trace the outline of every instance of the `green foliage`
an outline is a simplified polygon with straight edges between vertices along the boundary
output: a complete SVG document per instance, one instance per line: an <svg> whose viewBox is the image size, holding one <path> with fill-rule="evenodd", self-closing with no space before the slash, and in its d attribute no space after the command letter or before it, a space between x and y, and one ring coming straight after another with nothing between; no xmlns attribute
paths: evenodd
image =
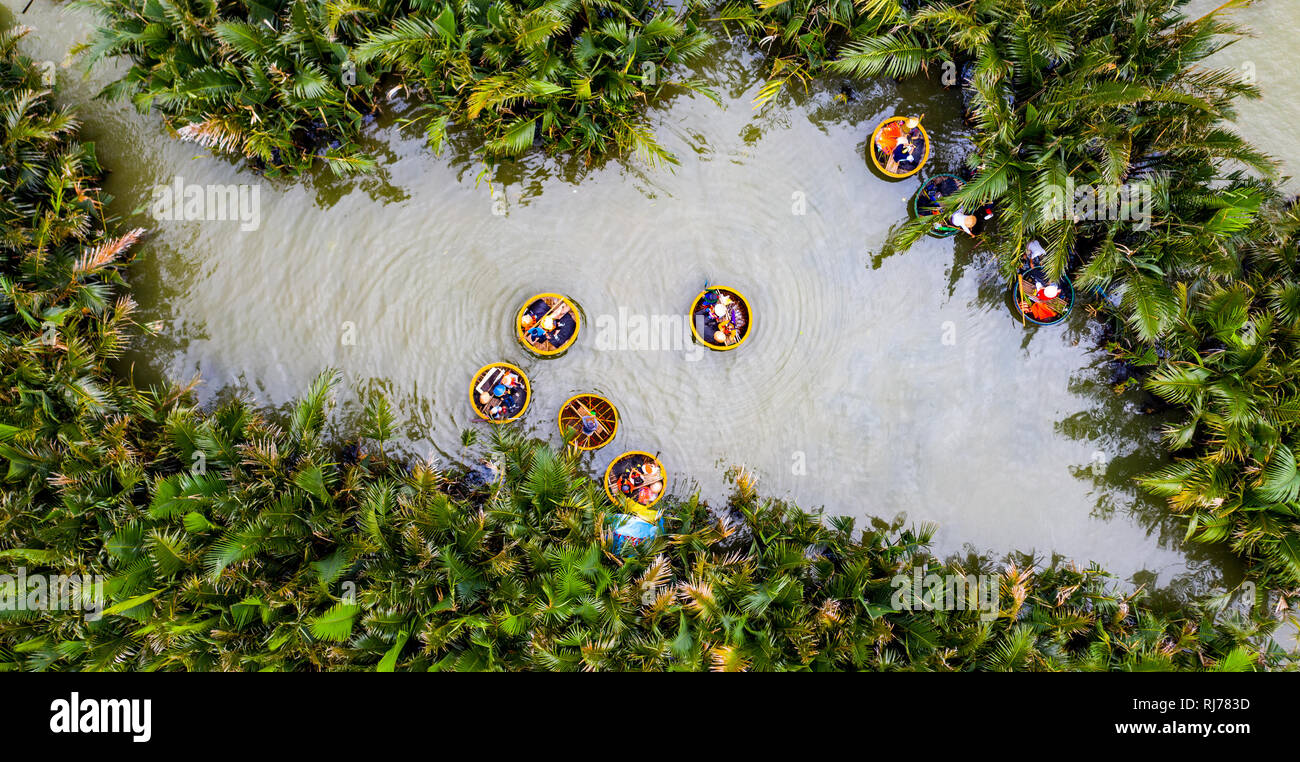
<svg viewBox="0 0 1300 762"><path fill-rule="evenodd" d="M298 173L320 162L341 176L371 170L375 162L361 150L357 140L366 118L380 108L376 97L382 70L356 66L350 51L369 27L401 9L401 2L378 0L365 4L290 0L215 2L204 0L78 0L99 13L102 25L84 47L89 65L112 56L125 56L132 64L125 74L103 90L104 97L129 98L142 113L156 108L180 137L227 155L243 157L272 175Z"/></svg>
<svg viewBox="0 0 1300 762"><path fill-rule="evenodd" d="M510 431L497 431L494 444L505 478L485 491L468 492L452 474L365 456L341 461L305 427L279 427L239 400L206 414L171 398L154 404L153 471L171 472L135 498L184 503L184 510L143 511L128 501L65 520L82 524L59 532L20 517L4 527L32 544L24 560L39 568L102 575L108 599L101 620L73 611L43 611L23 617L0 616L0 667L13 669L142 670L911 670L930 671L1005 670L1260 669L1283 665L1281 652L1261 639L1259 625L1221 611L1196 611L1197 620L1162 617L1142 604L1140 594L1120 596L1098 568L941 567L925 552L933 528L912 532L856 531L850 518L825 519L758 496L742 474L727 509L714 511L694 498L670 504L668 533L626 555L614 555L606 531L614 510L595 481L580 473L572 451L559 453ZM909 597L914 574L993 575L995 605L932 611ZM241 455L200 479L183 468L175 430L209 427ZM305 405L311 408L335 375L325 374ZM61 485L65 499L85 491L82 483ZM327 484L324 496L298 478L311 471L311 485ZM108 554L88 553L106 539Z"/></svg>
<svg viewBox="0 0 1300 762"><path fill-rule="evenodd" d="M688 16L661 9L650 0L455 0L445 3L391 0L340 3L315 0L213 3L200 0L81 0L101 13L104 26L85 47L90 61L125 55L133 64L125 76L105 89L105 96L130 97L140 110L158 109L181 136L225 154L244 156L273 173L298 173L321 161L339 175L370 170L375 164L357 145L361 127L380 107L384 89L412 94L418 103L416 117L436 151L456 124L478 139L487 158L517 156L538 143L551 152L592 156L633 153L652 163L672 160L641 119L643 107L674 86L699 89L693 82L671 82L667 70L700 54L711 40Z"/></svg>
<svg viewBox="0 0 1300 762"><path fill-rule="evenodd" d="M975 149L968 160L976 177L944 202L951 209L994 201L1001 211L994 246L1008 274L1023 262L1027 242L1039 238L1048 252L1047 269L1054 275L1064 272L1082 240L1094 241L1098 258L1088 264L1077 284L1083 289L1100 286L1125 294L1124 307L1133 330L1149 341L1167 326L1170 295L1155 282L1183 263L1176 256L1190 235L1226 241L1249 225L1259 201L1247 190L1220 197L1218 209L1205 208L1206 185L1225 161L1236 161L1271 176L1274 164L1223 125L1234 116L1233 100L1260 94L1238 71L1205 69L1198 64L1231 40L1236 30L1213 13L1191 21L1176 12L1183 0L979 0L958 5L930 1L913 12L890 13L895 20L880 32L853 36L826 68L853 76L912 76L940 63L961 74L975 131ZM1114 186L1146 184L1154 195L1150 227L1142 228L1125 215L1096 215L1067 196L1069 188ZM927 232L925 219L906 226L894 241L908 247Z"/></svg>
<svg viewBox="0 0 1300 762"><path fill-rule="evenodd" d="M1189 535L1204 542L1227 543L1237 552L1262 559L1268 583L1282 589L1300 588L1300 478L1295 454L1300 448L1300 316L1294 308L1300 282L1297 252L1300 241L1300 204L1273 199L1250 228L1239 235L1240 274L1231 278L1211 278L1195 271L1173 288L1174 304L1162 344L1167 360L1156 364L1145 385L1159 397L1186 410L1185 419L1166 427L1164 434L1171 449L1193 453L1143 481L1149 491L1167 498L1175 511L1189 516Z"/></svg>

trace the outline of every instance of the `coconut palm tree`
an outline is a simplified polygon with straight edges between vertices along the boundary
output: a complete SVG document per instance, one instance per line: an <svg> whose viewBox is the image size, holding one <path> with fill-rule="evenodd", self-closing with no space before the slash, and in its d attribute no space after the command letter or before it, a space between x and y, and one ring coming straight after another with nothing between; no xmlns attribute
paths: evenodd
<svg viewBox="0 0 1300 762"><path fill-rule="evenodd" d="M1159 397L1186 410L1186 417L1163 432L1171 450L1194 453L1144 480L1147 489L1168 499L1173 510L1189 516L1189 535L1203 542L1228 543L1236 552L1264 559L1269 580L1280 590L1300 591L1300 473L1295 462L1300 440L1297 423L1300 400L1297 371L1300 367L1300 273L1296 269L1300 230L1300 205L1273 197L1241 243L1240 277L1215 283L1207 278L1176 284L1171 326L1164 343L1166 355L1147 380L1147 387Z"/></svg>
<svg viewBox="0 0 1300 762"><path fill-rule="evenodd" d="M407 89L417 92L428 139L436 150L445 141L448 129L459 124L482 136L488 157L515 156L538 144L552 152L593 156L634 152L650 163L672 160L640 117L643 107L671 87L682 86L712 95L692 81L671 81L666 74L671 66L699 57L711 41L686 11L676 15L645 0L582 2L576 0L513 0L488 7L466 2L449 3L435 15L412 14L394 20L387 28L374 28L356 51L360 62L380 62L401 72Z"/></svg>
<svg viewBox="0 0 1300 762"><path fill-rule="evenodd" d="M103 97L129 98L142 113L156 108L179 136L224 154L243 157L272 174L296 174L321 161L338 175L372 170L374 162L356 143L364 122L377 110L376 85L384 70L357 67L349 52L367 26L398 11L402 4L391 0L370 0L364 3L324 3L287 0L268 2L197 3L186 0L88 0L79 3L98 12L102 23L89 42L79 48L90 66L111 56L126 56L132 64L124 76L104 88Z"/></svg>
<svg viewBox="0 0 1300 762"><path fill-rule="evenodd" d="M709 92L690 80L671 81L667 69L701 54L711 40L688 15L656 8L649 0L510 0L489 5L462 1L428 5L382 0L343 3L288 0L265 3L190 3L186 0L83 0L102 15L103 26L83 48L90 64L112 56L126 56L134 65L103 92L106 97L129 97L142 112L156 107L179 135L225 154L245 157L272 174L298 173L321 161L339 175L371 170L375 163L358 145L361 129L380 107L382 81L419 99L415 121L423 124L432 148L441 149L451 128L460 126L482 142L486 157L515 156L539 143L552 152L590 156L635 152L651 163L671 160L640 115L645 105L673 86Z"/></svg>

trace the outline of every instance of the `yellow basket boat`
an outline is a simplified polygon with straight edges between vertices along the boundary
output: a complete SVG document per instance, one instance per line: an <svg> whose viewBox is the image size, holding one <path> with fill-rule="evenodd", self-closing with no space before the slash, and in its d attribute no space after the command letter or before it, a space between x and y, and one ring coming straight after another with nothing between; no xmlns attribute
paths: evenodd
<svg viewBox="0 0 1300 762"><path fill-rule="evenodd" d="M496 425L516 420L522 416L527 409L531 396L531 388L528 378L520 368L509 363L501 362L487 365L478 370L471 381L469 394L472 407L481 418Z"/></svg>
<svg viewBox="0 0 1300 762"><path fill-rule="evenodd" d="M618 413L613 404L604 397L594 394L579 394L572 397L563 404L558 415L558 425L563 437L571 431L573 437L570 444L581 450L593 450L605 446L615 437L618 427Z"/></svg>
<svg viewBox="0 0 1300 762"><path fill-rule="evenodd" d="M690 316L692 333L698 341L713 350L726 351L738 348L747 340L753 329L753 314L747 299L735 289L715 286L704 288L693 302Z"/></svg>
<svg viewBox="0 0 1300 762"><path fill-rule="evenodd" d="M650 509L666 494L666 473L661 463L654 455L641 451L628 451L615 458L606 469L604 480L605 490L612 503L651 523L657 522L658 512Z"/></svg>
<svg viewBox="0 0 1300 762"><path fill-rule="evenodd" d="M560 294L542 293L530 298L519 311L515 322L517 338L524 347L541 356L553 356L561 354L575 343L580 328L581 320L576 304L570 299Z"/></svg>
<svg viewBox="0 0 1300 762"><path fill-rule="evenodd" d="M910 117L902 116L893 116L881 122L872 133L868 152L876 168L886 176L897 179L907 178L919 172L928 160L931 149L931 141L923 125L918 122L917 128L922 142L919 158L894 165L891 155L898 141L885 134L886 128L896 123L902 123L898 126L903 134L907 131L906 123Z"/></svg>

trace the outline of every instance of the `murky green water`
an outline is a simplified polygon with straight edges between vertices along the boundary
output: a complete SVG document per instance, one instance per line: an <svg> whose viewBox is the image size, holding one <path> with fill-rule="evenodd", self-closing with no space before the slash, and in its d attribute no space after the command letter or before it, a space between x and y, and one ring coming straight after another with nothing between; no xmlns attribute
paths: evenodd
<svg viewBox="0 0 1300 762"><path fill-rule="evenodd" d="M1283 174L1289 176L1285 186L1293 193L1300 192L1300 133L1296 130L1300 122L1300 80L1297 76L1296 42L1300 37L1300 5L1294 0L1259 0L1255 4L1229 13L1227 19L1248 28L1253 36L1234 43L1207 61L1206 66L1235 69L1251 77L1264 93L1262 99L1240 102L1237 126L1243 135L1256 142L1263 151L1284 160ZM1187 9L1187 16L1196 17L1221 5L1224 0L1192 0Z"/></svg>
<svg viewBox="0 0 1300 762"><path fill-rule="evenodd" d="M119 104L82 105L87 135L100 146L117 212L154 230L132 277L145 321L161 321L160 335L141 344L133 365L138 381L202 374L205 401L242 387L270 406L289 402L324 366L340 367L346 379L343 418L355 413L357 397L382 388L398 403L412 451L458 459L461 429L482 428L467 404L467 384L475 368L498 359L520 364L531 376L535 398L523 425L555 441L557 407L575 391L598 391L616 402L623 420L615 443L589 457L593 474L623 449L658 451L680 494L696 487L713 499L726 494L725 469L739 463L759 475L762 491L835 512L940 523L936 546L942 553L1027 551L1097 562L1130 581L1193 594L1237 579L1235 566L1225 555L1181 543L1182 528L1161 505L1136 493L1131 479L1161 463L1156 424L1140 396L1117 396L1084 309L1063 329L1024 330L988 257L959 242L926 240L904 255L882 256L882 244L920 180L887 183L873 176L862 153L869 125L894 112L924 111L937 146L928 173L956 169L963 149L955 95L922 83L877 82L839 103L840 82L829 82L754 114L749 103L762 82L759 62L741 49L720 45L712 62L693 75L714 82L725 106L683 95L653 112L656 131L682 161L671 173L618 164L584 169L535 156L486 177L468 150L438 158L387 120L370 133L384 170L369 180L276 185L165 135L159 121ZM667 337L667 348L619 349L639 318L679 319L705 282L729 285L748 295L757 315L755 332L738 352L712 353ZM259 184L261 228L244 233L237 222L158 222L141 213L154 186L172 184L177 176L194 183ZM539 291L564 292L580 302L587 321L577 346L555 361L531 358L514 341L510 321L524 298ZM91 23L39 1L17 19L39 29L28 52L58 62ZM80 105L108 78L104 71L85 81L65 70L63 97Z"/></svg>

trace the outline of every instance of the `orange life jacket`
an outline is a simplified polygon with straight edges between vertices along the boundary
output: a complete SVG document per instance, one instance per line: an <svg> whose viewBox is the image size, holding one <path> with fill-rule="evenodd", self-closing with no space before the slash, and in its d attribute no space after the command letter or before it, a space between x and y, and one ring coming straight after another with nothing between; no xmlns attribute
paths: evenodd
<svg viewBox="0 0 1300 762"><path fill-rule="evenodd" d="M1056 313L1051 308L1044 304L1036 302L1030 304L1029 310L1030 316L1037 320L1045 321L1056 317Z"/></svg>
<svg viewBox="0 0 1300 762"><path fill-rule="evenodd" d="M903 123L899 121L894 121L882 128L879 134L878 143L883 151L887 155L891 155L903 133Z"/></svg>

